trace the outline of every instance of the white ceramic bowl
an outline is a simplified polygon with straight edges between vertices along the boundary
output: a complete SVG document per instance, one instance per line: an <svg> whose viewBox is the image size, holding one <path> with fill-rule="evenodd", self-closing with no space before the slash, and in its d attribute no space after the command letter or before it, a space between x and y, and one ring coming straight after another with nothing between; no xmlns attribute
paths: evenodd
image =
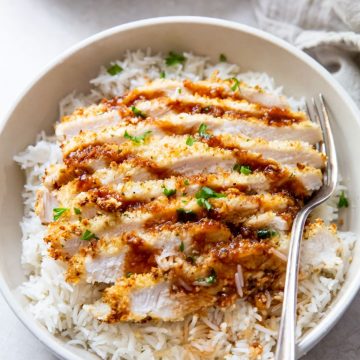
<svg viewBox="0 0 360 360"><path fill-rule="evenodd" d="M21 194L24 183L24 176L13 160L13 156L35 141L36 134L43 130L51 132L58 115L58 101L72 90L85 91L89 89L89 80L97 74L100 66L120 57L125 50L150 47L156 51L189 51L210 56L215 63L220 53L225 53L230 61L239 64L244 71L251 70L266 72L273 76L278 84L284 85L285 94L310 97L320 92L323 93L331 108L333 117L337 122L333 125L341 170L349 190L352 203L347 222L350 230L360 235L359 208L359 195L360 171L357 158L360 153L360 123L359 112L352 100L327 71L308 56L287 43L266 33L240 24L216 19L196 17L169 17L145 20L119 26L95 35L72 48L47 67L44 71L21 97L7 118L0 136L0 204L1 208L0 225L1 229L0 250L0 288L7 301L15 313L30 330L60 358L72 360L91 359L96 357L84 351L70 347L50 334L41 326L23 309L22 302L13 294L24 279L20 263L21 249L21 234L19 225L23 212ZM356 294L360 284L360 246L355 246L354 259L343 287L320 323L302 339L299 345L299 355L304 354L320 340L339 319Z"/></svg>

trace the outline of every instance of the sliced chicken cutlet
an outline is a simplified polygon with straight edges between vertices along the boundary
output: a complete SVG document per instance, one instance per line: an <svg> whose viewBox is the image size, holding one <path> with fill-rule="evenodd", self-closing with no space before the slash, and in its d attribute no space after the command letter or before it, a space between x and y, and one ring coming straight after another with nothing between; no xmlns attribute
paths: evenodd
<svg viewBox="0 0 360 360"><path fill-rule="evenodd" d="M293 182L298 182L300 189L305 182L306 186L303 193L318 189L321 185L321 170L301 164L294 166L282 165L271 159L264 159L260 154L233 148L229 142L229 148L224 148L197 141L190 146L186 144L186 138L174 136L147 140L145 144L134 144L131 140L120 145L114 144L106 144L92 145L72 151L66 156L65 161L67 168L56 168L57 175L52 172L49 176L66 180L74 176L73 168L81 168L88 172L93 172L111 166L112 163L135 162L156 177L164 178L173 175L180 175L190 176L207 173L217 173L225 171L233 171L235 165L239 164L238 170L242 170L240 165L249 166L251 171L265 171L269 175L273 174L280 185L285 183L281 180L291 177ZM288 152L280 147L279 151L272 149L266 150L274 157L282 158L290 163L294 162ZM312 162L322 167L324 159L316 154L315 150L311 149L308 156L309 159L314 155ZM295 149L301 149L301 145L297 146L293 145ZM310 162L305 155L304 160ZM209 142L217 140L211 138ZM291 150L294 154L298 151ZM298 159L298 155L293 155Z"/></svg>
<svg viewBox="0 0 360 360"><path fill-rule="evenodd" d="M265 291L277 293L283 289L289 233L294 217L308 197L322 185L322 172L327 158L313 147L322 138L319 126L311 122L305 113L292 110L284 97L268 93L257 87L250 87L237 79L221 80L215 77L199 82L159 79L130 91L122 97L103 101L99 104L79 109L62 119L55 130L63 152L63 162L50 166L45 173L42 187L37 196L36 212L48 229L45 240L49 245L50 256L67 264L66 280L75 284L81 282L108 284L100 301L85 306L97 319L108 322L156 320L175 321L212 306L229 306L240 296L257 305L258 295ZM311 239L337 236L322 224L310 225L306 236Z"/></svg>
<svg viewBox="0 0 360 360"><path fill-rule="evenodd" d="M156 113L157 118L164 111L170 111L179 112L189 108L193 111L193 106L208 108L204 111L211 112L216 108L216 115L222 114L227 111L231 112L235 115L246 117L252 116L274 121L281 121L288 120L292 122L299 121L303 121L308 119L305 113L297 111L292 111L288 105L284 102L275 106L268 106L269 104L258 103L246 100L241 94L241 87L239 82L232 83L227 81L223 82L213 82L211 86L206 86L206 82L198 83L192 83L186 80L182 82L178 82L170 80L155 80L144 86L138 88L124 96L122 103L129 105L137 104L141 101L149 101L161 99L165 99L168 106L167 110L164 106L162 111ZM279 103L284 98L278 97ZM114 105L111 101L109 104Z"/></svg>
<svg viewBox="0 0 360 360"><path fill-rule="evenodd" d="M246 175L234 171L232 172L224 172L217 174L206 174L189 177L177 176L159 180L148 180L143 182L137 181L124 181L119 179L119 183L114 180L115 175L110 183L107 179L104 182L102 177L99 178L93 175L87 178L77 179L64 185L59 189L52 192L45 188L38 193L38 198L36 210L43 223L51 222L53 217L53 208L62 207L69 208L80 207L84 204L96 201L100 198L108 198L113 197L123 204L122 207L124 209L137 203L139 204L149 202L161 196L181 197L187 195L194 195L203 185L214 189L221 190L229 188L233 188L248 192L268 191L271 187L271 179L267 179L262 173L257 173Z"/></svg>
<svg viewBox="0 0 360 360"><path fill-rule="evenodd" d="M67 117L57 126L56 133L61 139L64 135L70 138L78 133L88 130L96 131L116 124L127 125L144 123L144 128L149 131L171 133L186 133L198 127L204 122L215 135L223 132L270 140L302 140L313 144L321 140L321 132L319 126L309 121L308 117L303 112L294 112L287 106L271 107L249 102L240 97L238 91L231 91L232 97L225 91L212 92L210 88L208 92L204 91L204 85L199 85L199 91L188 91L197 87L197 83L190 86L188 82L178 82L162 80L153 82L143 88L135 89L122 99L109 101L97 106L92 106L87 109L80 109L72 115ZM229 84L225 82L221 89L229 88ZM219 90L219 82L214 82L212 86L216 85ZM261 97L265 94L258 91ZM141 121L146 117L147 121Z"/></svg>
<svg viewBox="0 0 360 360"><path fill-rule="evenodd" d="M257 274L266 270L272 272L271 276L262 277L262 285L264 289L282 281L285 264L270 252L270 246L266 244L254 243L245 240L236 243L232 242L218 249L222 252L220 256L212 253L203 259L201 265L190 265L188 271L184 271L184 266L173 267L165 276L157 271L144 274L133 274L128 277L123 277L112 286L105 290L102 300L85 308L91 312L100 320L111 323L119 321L142 321L146 319L159 319L169 321L179 321L189 314L219 303L231 304L238 297L235 277L241 270L240 287L243 296L252 296L252 288L256 282ZM227 250L230 256L223 255ZM157 292L162 292L158 299ZM249 270L244 269L249 264ZM242 261L246 265L241 266Z"/></svg>
<svg viewBox="0 0 360 360"><path fill-rule="evenodd" d="M151 131L155 134L161 135L174 133L177 134L188 134L195 133L201 124L205 124L214 136L225 133L240 134L245 137L252 138L262 138L269 141L276 140L293 141L300 140L307 143L314 144L321 140L321 132L317 124L307 121L281 126L269 126L256 118L248 118L245 120L235 119L226 114L222 117L218 117L208 114L194 113L196 114L181 113L179 114L167 113L159 117L149 117L145 120L121 118L114 109L111 112L101 115L101 118L95 116L91 121L94 125L89 125L90 120L83 121L81 120L63 123L58 126L57 134L61 138L66 125L69 129L67 132L67 140L79 134L78 128L82 131L92 131L103 132L107 127L106 125L102 126L101 123L107 124L111 123L110 128L119 127L129 127L129 131L140 135L146 131ZM138 104L141 108L145 105Z"/></svg>
<svg viewBox="0 0 360 360"><path fill-rule="evenodd" d="M111 323L115 323L121 321L132 321L139 322L148 319L160 319L166 321L182 320L187 315L214 304L214 297L205 293L204 294L179 292L173 295L172 294L171 284L158 274L146 273L148 274L137 275L128 279L120 279L118 285L110 287L106 289L103 297L104 301L96 303L93 305L85 306L85 309L91 312L97 319Z"/></svg>
<svg viewBox="0 0 360 360"><path fill-rule="evenodd" d="M186 196L179 198L169 199L165 196L157 199L150 203L131 209L123 213L116 211L116 205L111 197L111 204L98 202L96 205L88 204L80 208L81 214L77 215L72 208L66 208L59 221L52 222L49 226L48 233L45 239L50 245L50 254L56 259L67 259L74 254L81 248L89 244L88 240L104 239L108 241L127 232L163 223L180 221L181 222L196 221L206 216L237 225L242 223L258 213L275 212L283 221L278 220L278 224L290 223L298 207L292 198L282 194L271 194L247 195L237 192L231 191L219 194L217 198L197 198ZM86 234L93 234L89 239Z"/></svg>
<svg viewBox="0 0 360 360"><path fill-rule="evenodd" d="M121 278L115 285L106 289L102 299L93 305L89 305L85 307L99 319L110 323L127 320L136 321L141 321L147 318L175 321L181 320L188 314L225 301L234 302L234 291L240 292L241 296L250 299L257 293L257 287L261 286L262 290L282 289L283 285L285 272L287 239L282 252L274 248L277 240L273 240L263 243L246 240L233 239L225 244L221 244L211 252L218 254L207 262L205 273L201 273L202 269L189 273L177 270L171 271L165 277L156 272L139 275L131 274L130 276ZM339 243L334 226L325 226L322 221L318 220L306 227L304 242L310 246L316 246L322 237L321 243ZM310 259L305 259L307 266L315 266L322 261L315 256ZM198 296L199 302L194 304L194 295ZM164 314L160 313L162 306L166 308ZM204 275L194 281L194 276L200 276ZM157 293L161 293L158 298ZM175 276L172 274L178 272Z"/></svg>
<svg viewBox="0 0 360 360"><path fill-rule="evenodd" d="M93 189L92 181L100 186L104 185L121 184L127 181L136 182L159 179L165 179L170 176L183 177L190 180L201 175L211 174L215 176L223 173L246 172L246 186L255 188L259 183L258 191L263 191L269 188L289 188L297 196L308 196L315 190L319 189L322 183L322 173L320 169L301 165L294 167L282 166L272 161L262 161L258 158L239 153L234 156L228 151L220 152L215 149L209 149L199 158L184 154L171 152L169 148L163 149L162 163L155 162L150 158L155 156L155 152L147 157L122 159L117 159L119 163L115 162L117 150L109 148L106 155L94 149L93 155L94 159L88 158L81 162L81 168L77 168L78 158L84 158L84 153L75 155L74 159L68 162L76 162L74 166L58 165L50 167L45 174L43 184L50 191L55 190L75 179L79 184L83 184Z"/></svg>
<svg viewBox="0 0 360 360"><path fill-rule="evenodd" d="M192 82L194 81L186 80L181 81L168 79L157 79L144 86L137 88L135 92L131 92L125 97L124 102L127 103L132 102L140 97L150 98L154 98L154 93L158 96L162 96L166 95L171 96L177 93L186 94L199 95L212 98L241 100L245 99L250 103L258 104L259 107L264 107L286 109L290 112L290 108L287 99L283 96L266 92L258 87L254 88L241 81L236 82L234 78L224 81L214 76L207 80Z"/></svg>
<svg viewBox="0 0 360 360"><path fill-rule="evenodd" d="M169 165L162 168L152 166L136 159L132 159L118 164L112 163L107 167L101 168L91 173L83 173L78 179L72 168L70 171L65 165L54 166L48 169L43 181L44 187L38 192L38 214L44 224L51 220L51 206L58 203L59 193L77 194L82 191L107 186L111 188L123 189L128 190L134 188L134 198L141 191L152 186L151 193L159 193L159 186L166 186L168 177L171 185L174 181L178 190L182 182L185 186L199 184L220 189L232 186L248 192L260 192L287 189L299 197L309 196L312 192L319 189L322 184L322 175L321 170L310 167L296 167L292 168L275 166L270 166L264 171L253 171L247 167L243 167L238 163L224 169L224 164L220 162L218 171L213 173L201 173L201 168L198 174L190 175L184 172L176 171L176 176L169 169ZM48 212L44 211L43 207L49 208ZM168 184L167 188L175 189ZM175 159L171 159L172 165ZM50 218L45 216L46 212Z"/></svg>
<svg viewBox="0 0 360 360"><path fill-rule="evenodd" d="M298 163L319 168L324 167L325 161L325 156L314 149L310 144L299 141L268 141L260 139L252 139L239 135L221 134L213 137L207 130L206 136L209 137L207 144L208 146L247 152L258 155L265 159L274 160L283 165L296 166ZM159 142L160 137L162 146L167 143L171 146L181 145L194 146L194 142L205 141L204 136L199 135L199 128L204 125L200 124L195 133L195 137L189 136L182 136L170 137L155 125L139 124L135 126L124 126L108 128L98 132L86 132L80 135L73 137L69 142L65 142L63 148L64 155L66 156L77 149L85 148L94 144L113 144L122 145L128 148L129 138L132 140L134 146L142 145L140 138L147 136L148 138L146 142L144 137L144 147L156 147Z"/></svg>
<svg viewBox="0 0 360 360"><path fill-rule="evenodd" d="M176 273L175 279L181 276L183 285L187 283L191 284L195 282L214 267L214 261L223 261L225 257L235 263L243 265L250 269L261 268L267 262L264 258L255 260L253 257L259 241L249 242L239 241L233 237L230 229L220 222L204 218L198 222L184 224L180 223L159 225L152 228L129 232L108 241L99 241L75 255L69 261L67 273L67 280L75 283L81 280L85 280L91 283L95 282L114 283L122 276L129 277L133 274L140 274L149 272L156 267L164 271L171 270ZM287 244L288 236L281 232L276 232L277 236L285 237L280 242ZM246 233L258 239L256 234L259 230L255 230L251 233ZM270 243L275 244L273 238L268 241L267 248Z"/></svg>
<svg viewBox="0 0 360 360"><path fill-rule="evenodd" d="M197 175L190 177L171 177L159 180L150 180L143 182L129 181L117 183L110 183L102 184L98 178L91 176L89 178L77 179L52 192L45 188L38 192L38 200L36 206L36 210L43 223L51 222L53 217L53 209L61 206L63 208L77 208L86 207L91 204L97 204L100 209L111 211L124 211L129 208L150 202L160 197L181 198L185 196L195 196L198 191L203 187L209 187L214 190L221 191L228 189L238 190L247 193L256 193L268 191L275 191L278 187L278 181L261 173L243 174L236 171L231 172L223 172L216 174L209 174ZM291 180L291 174L288 178L284 177L283 182Z"/></svg>
<svg viewBox="0 0 360 360"><path fill-rule="evenodd" d="M205 246L212 246L218 242L228 242L232 236L231 231L221 222L205 218L195 223L168 223L147 229L141 229L128 232L107 241L98 241L72 257L68 263L67 280L71 282L77 282L84 279L88 282L95 282L114 283L122 276L128 276L135 273L144 273L150 271L152 267L158 266L161 270L167 270L171 267L178 266L184 266L184 260L194 259L193 254L202 252ZM181 256L181 261L170 261L176 257Z"/></svg>

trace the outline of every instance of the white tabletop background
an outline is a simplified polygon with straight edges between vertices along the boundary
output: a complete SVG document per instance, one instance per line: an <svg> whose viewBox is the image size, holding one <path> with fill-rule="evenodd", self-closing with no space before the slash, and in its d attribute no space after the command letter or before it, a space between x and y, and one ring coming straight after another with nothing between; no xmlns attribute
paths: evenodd
<svg viewBox="0 0 360 360"><path fill-rule="evenodd" d="M0 117L1 121L24 89L46 64L68 47L93 34L110 27L134 20L151 17L171 15L199 15L223 18L257 26L250 1L230 0L141 0L0 0ZM325 339L306 356L303 360L360 360L360 297L358 297L340 321ZM54 356L41 344L33 336L21 323L10 310L0 295L0 360L55 360Z"/></svg>

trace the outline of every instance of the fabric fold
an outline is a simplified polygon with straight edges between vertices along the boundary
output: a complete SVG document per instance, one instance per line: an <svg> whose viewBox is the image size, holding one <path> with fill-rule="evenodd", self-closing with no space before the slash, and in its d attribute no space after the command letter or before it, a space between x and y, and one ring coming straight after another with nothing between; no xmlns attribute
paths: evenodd
<svg viewBox="0 0 360 360"><path fill-rule="evenodd" d="M360 34L356 33L360 28L360 2L349 0L325 0L321 1L301 0L290 1L282 0L275 1L267 0L258 0L255 8L255 12L259 27L280 37L305 51L325 67L346 89L359 106L360 104L360 62L358 56L360 52Z"/></svg>

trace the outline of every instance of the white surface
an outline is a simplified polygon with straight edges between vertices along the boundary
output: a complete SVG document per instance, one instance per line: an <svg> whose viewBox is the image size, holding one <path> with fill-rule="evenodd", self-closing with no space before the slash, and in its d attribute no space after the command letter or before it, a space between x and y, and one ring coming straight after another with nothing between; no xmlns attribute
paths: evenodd
<svg viewBox="0 0 360 360"><path fill-rule="evenodd" d="M151 8L149 1L114 1L28 0L0 0L0 41L1 47L0 66L0 78L3 85L0 89L0 117L8 110L15 98L24 87L41 69L47 62L66 48L89 35L114 25L141 18L164 15L187 14L220 17L244 22L250 24L254 24L254 18L250 9L245 2L232 1L223 2L206 0L196 1L183 1L175 6L175 0L151 1ZM22 325L10 311L4 301L0 298L0 359L5 360L15 359L19 360L32 358L41 360L54 358L47 351ZM359 342L360 338L360 325L358 321L360 314L360 299L358 299L328 337L309 354L307 359L342 359L349 360L360 358Z"/></svg>

